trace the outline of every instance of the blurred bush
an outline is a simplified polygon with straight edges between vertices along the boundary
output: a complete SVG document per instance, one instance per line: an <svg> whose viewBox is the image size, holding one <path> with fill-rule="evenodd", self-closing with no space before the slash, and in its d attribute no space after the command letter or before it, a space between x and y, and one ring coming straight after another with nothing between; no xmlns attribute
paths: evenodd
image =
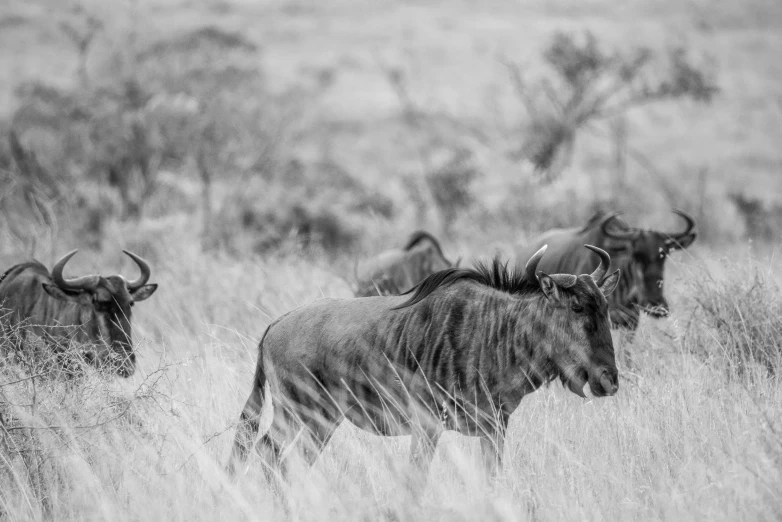
<svg viewBox="0 0 782 522"><path fill-rule="evenodd" d="M99 82L81 81L78 88L62 89L32 81L17 88L19 107L8 125L31 143L25 154L33 159L17 161L21 172L34 162L33 149L42 151L48 165L58 165L55 176L47 168L36 168L36 177L15 175L17 190L5 189L0 196L8 200L24 200L33 188L60 214L69 213L69 221L78 224L74 234L91 246L98 248L108 219L137 220L146 215L159 218L167 213L201 213L204 244L237 248L240 243L255 251L269 251L289 241L300 246L322 246L327 252L351 247L361 235L361 214L390 219L394 210L392 201L366 185L334 161L295 157L296 144L309 140L306 113L330 82L323 79L312 86L295 86L280 94L269 93L262 72L248 64L248 56L259 51L256 45L239 34L208 26L161 40L136 53L128 76L123 56L114 56L103 66ZM14 154L0 147L0 161L11 166ZM69 190L51 192L51 178ZM23 220L29 219L30 209L19 212Z"/></svg>
<svg viewBox="0 0 782 522"><path fill-rule="evenodd" d="M442 215L445 234L450 235L453 227L460 215L465 214L475 202L475 198L472 188L472 183L480 176L477 168L471 161L471 156L469 150L461 149L454 152L449 160L442 166L427 173L426 178L427 184L435 203Z"/></svg>
<svg viewBox="0 0 782 522"><path fill-rule="evenodd" d="M519 65L507 61L516 94L531 117L520 147L514 152L513 157L529 159L545 180L556 179L570 163L578 130L591 123L621 116L632 108L655 102L687 98L700 102L710 102L718 90L707 69L693 62L687 50L680 47L669 49L662 60L653 50L642 47L606 52L591 32L586 32L582 39L562 32L556 33L543 53L543 57L551 72L531 87L527 85ZM655 62L663 62L655 68Z"/></svg>
<svg viewBox="0 0 782 522"><path fill-rule="evenodd" d="M741 192L735 192L728 195L731 201L735 206L744 223L747 237L767 242L778 242L782 237L782 205L765 202L759 198L753 197Z"/></svg>
<svg viewBox="0 0 782 522"><path fill-rule="evenodd" d="M617 173L618 183L598 179L602 171L581 171L563 186L548 185L569 161L579 129L591 122L610 119L644 103L688 97L708 102L717 91L705 69L694 66L683 49L675 49L662 56L642 48L607 52L589 32L583 39L558 32L542 54L552 74L529 88L516 65L509 64L516 91L530 114L522 136L514 136L515 158L530 158L539 176L515 171L515 164L496 173L485 157L498 154L483 121L465 121L417 102L406 75L398 67L386 70L389 85L399 100L399 117L392 124L407 126L400 139L400 165L393 186L387 180L367 179L359 166L346 167L329 149L331 122L318 105L339 71L328 66L277 92L270 88L267 75L258 65L263 48L240 33L210 25L170 35L142 47L136 41L86 70L91 37L103 28L99 21L87 14L84 23L72 23L67 31L80 53L77 87L64 88L31 81L17 88L18 109L0 130L12 130L28 156L36 158L38 175L23 178L19 175L33 160L14 161L11 144L0 144L0 174L6 182L0 191L8 224L0 224L15 238L31 237L29 229L47 230L48 237L99 249L116 221L143 222L177 214L191 216L192 231L204 248L225 248L234 252L269 252L288 245L334 253L373 245L379 230L428 227L438 233L485 236L478 228L515 240L516 233L580 224L597 209L631 209L639 214L670 206L704 210L696 216L712 224L708 211L712 202L723 203L724 194L670 190L675 174L657 172L645 186L634 186ZM719 224L704 232L718 236L724 232ZM68 230L56 232L59 221L69 223ZM366 132L362 121L350 132Z"/></svg>
<svg viewBox="0 0 782 522"><path fill-rule="evenodd" d="M22 243L22 250L29 254L34 253L41 233L48 233L50 237L57 235L57 221L52 202L59 198L63 190L63 179L53 175L43 166L34 152L24 147L16 133L9 130L7 146L5 150L0 151L4 168L0 168L0 214L3 218L0 231L6 230L15 241Z"/></svg>
<svg viewBox="0 0 782 522"><path fill-rule="evenodd" d="M275 184L261 176L246 180L242 185L229 192L216 217L215 244L235 252L240 244L249 244L251 251L262 253L280 249L287 245L307 249L318 248L330 254L353 250L362 236L364 216L378 216L387 219L393 217L393 202L380 193L369 189L337 164L328 161L309 165L295 158L290 160ZM242 232L244 237L237 237L237 228Z"/></svg>

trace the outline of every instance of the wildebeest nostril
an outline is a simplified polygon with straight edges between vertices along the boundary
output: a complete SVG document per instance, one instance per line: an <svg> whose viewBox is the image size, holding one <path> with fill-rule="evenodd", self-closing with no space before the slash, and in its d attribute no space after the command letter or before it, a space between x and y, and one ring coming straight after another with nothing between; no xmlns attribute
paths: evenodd
<svg viewBox="0 0 782 522"><path fill-rule="evenodd" d="M613 395L618 389L618 385L616 377L610 372L606 370L601 374L600 379L600 383L604 391L608 395Z"/></svg>

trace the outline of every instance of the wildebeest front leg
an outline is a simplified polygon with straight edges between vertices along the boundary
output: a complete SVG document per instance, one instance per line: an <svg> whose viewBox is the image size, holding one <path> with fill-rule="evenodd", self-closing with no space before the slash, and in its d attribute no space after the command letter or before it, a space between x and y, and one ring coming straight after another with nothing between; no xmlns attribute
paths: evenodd
<svg viewBox="0 0 782 522"><path fill-rule="evenodd" d="M502 462L507 424L509 417L505 412L501 412L498 419L494 422L484 427L481 432L480 439L483 462L489 478L494 478L502 469Z"/></svg>
<svg viewBox="0 0 782 522"><path fill-rule="evenodd" d="M502 469L502 456L504 448L504 434L498 433L493 435L481 436L480 440L482 453L483 462L489 478L494 478Z"/></svg>
<svg viewBox="0 0 782 522"><path fill-rule="evenodd" d="M329 414L322 413L318 415L309 415L301 419L304 429L299 440L299 444L304 462L308 467L314 464L325 447L344 418L341 414L329 412Z"/></svg>
<svg viewBox="0 0 782 522"><path fill-rule="evenodd" d="M306 406L297 403L294 413L281 405L275 408L275 416L267 436L263 437L256 448L266 464L267 474L276 474L287 482L292 461L296 461L309 468L316 460L344 418L338 409L329 405L317 407L311 404Z"/></svg>
<svg viewBox="0 0 782 522"><path fill-rule="evenodd" d="M422 494L427 482L427 478L431 462L434 456L437 444L442 433L442 429L438 426L428 426L415 428L412 435L409 460L410 464L408 483L408 487L412 495L417 498Z"/></svg>

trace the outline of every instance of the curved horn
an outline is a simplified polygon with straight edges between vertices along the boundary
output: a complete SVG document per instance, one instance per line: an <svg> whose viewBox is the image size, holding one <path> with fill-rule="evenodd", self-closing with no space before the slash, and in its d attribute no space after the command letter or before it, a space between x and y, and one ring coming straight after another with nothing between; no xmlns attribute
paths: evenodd
<svg viewBox="0 0 782 522"><path fill-rule="evenodd" d="M58 260L52 270L52 279L57 286L64 290L75 291L92 290L97 286L99 276L93 275L84 276L67 280L62 276L63 269L71 257L73 257L79 250L73 250Z"/></svg>
<svg viewBox="0 0 782 522"><path fill-rule="evenodd" d="M671 209L674 213L680 216L686 221L687 227L685 231L677 234L667 234L672 238L676 239L681 238L690 234L694 230L695 226L695 222L693 218L688 214L678 209Z"/></svg>
<svg viewBox="0 0 782 522"><path fill-rule="evenodd" d="M525 266L525 271L526 277L528 281L537 281L536 273L537 267L547 248L547 245L543 245L535 254L534 253L528 261Z"/></svg>
<svg viewBox="0 0 782 522"><path fill-rule="evenodd" d="M598 267L591 275L591 276L597 285L601 284L611 264L610 255L605 251L597 247L590 245L585 245L585 247L591 250L600 256L601 261Z"/></svg>
<svg viewBox="0 0 782 522"><path fill-rule="evenodd" d="M128 282L127 284L130 291L136 290L147 283L151 274L151 270L148 264L144 259L129 251L123 249L123 252L131 258L137 265L141 273L138 279Z"/></svg>
<svg viewBox="0 0 782 522"><path fill-rule="evenodd" d="M603 221L601 225L601 230L607 237L615 239L625 240L630 239L634 239L638 234L638 230L631 229L624 231L616 232L618 231L609 231L607 225L620 215L618 212L613 212L606 217Z"/></svg>

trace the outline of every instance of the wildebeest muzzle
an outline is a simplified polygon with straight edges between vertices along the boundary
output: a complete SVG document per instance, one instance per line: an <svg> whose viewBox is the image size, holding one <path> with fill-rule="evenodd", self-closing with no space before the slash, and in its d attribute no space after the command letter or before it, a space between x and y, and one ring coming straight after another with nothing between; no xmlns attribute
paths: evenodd
<svg viewBox="0 0 782 522"><path fill-rule="evenodd" d="M645 306L641 307L640 308L649 315L655 318L663 318L668 316L670 311L669 306L666 299L663 297L658 300L649 303Z"/></svg>
<svg viewBox="0 0 782 522"><path fill-rule="evenodd" d="M613 396L618 390L618 373L616 369L605 369L600 373L599 378L595 379L596 383L590 378L590 388L593 394L597 396Z"/></svg>

